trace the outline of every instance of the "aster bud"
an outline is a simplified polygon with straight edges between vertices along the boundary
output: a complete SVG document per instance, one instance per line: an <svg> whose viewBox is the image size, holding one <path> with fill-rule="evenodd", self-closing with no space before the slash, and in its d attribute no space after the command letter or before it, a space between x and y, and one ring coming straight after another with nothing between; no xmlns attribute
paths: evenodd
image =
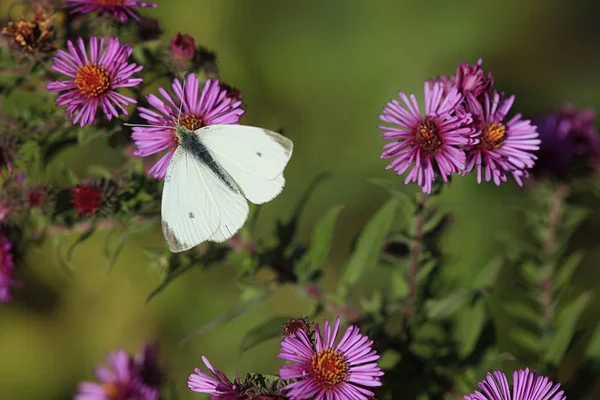
<svg viewBox="0 0 600 400"><path fill-rule="evenodd" d="M312 333L312 323L306 316L302 316L299 318L292 318L283 326L282 331L282 337L286 337L294 335L300 330L305 332L308 337L310 337Z"/></svg>
<svg viewBox="0 0 600 400"><path fill-rule="evenodd" d="M170 52L173 57L180 60L185 60L190 61L193 59L195 52L195 41L193 37L189 35L178 32L172 39L170 45Z"/></svg>

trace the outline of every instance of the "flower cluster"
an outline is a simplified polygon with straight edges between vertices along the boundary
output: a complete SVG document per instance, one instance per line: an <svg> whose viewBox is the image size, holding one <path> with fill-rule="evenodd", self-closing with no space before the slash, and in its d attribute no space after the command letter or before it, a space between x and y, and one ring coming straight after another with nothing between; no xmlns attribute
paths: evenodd
<svg viewBox="0 0 600 400"><path fill-rule="evenodd" d="M119 350L107 355L107 365L96 367L96 376L99 382L81 382L74 400L103 400L107 399L124 400L158 400L160 396L160 388L163 382L163 374L158 364L156 346L147 343L136 357L131 356L124 350Z"/></svg>
<svg viewBox="0 0 600 400"><path fill-rule="evenodd" d="M559 390L560 384L554 384L547 378L525 369L523 370L514 371L512 387L509 384L505 374L499 371L488 373L485 380L479 383L479 387L483 392L476 391L469 395L464 396L464 400L565 400L566 396L562 390Z"/></svg>
<svg viewBox="0 0 600 400"><path fill-rule="evenodd" d="M386 104L380 119L390 125L381 126L383 139L393 141L385 145L381 158L394 159L387 167L400 175L409 170L404 183L415 182L427 193L431 193L433 182L440 178L446 183L452 173L463 175L476 170L478 183L492 181L497 185L506 181L509 173L521 187L524 177L528 177L528 170L533 167L536 159L534 152L539 149L540 142L535 126L518 114L506 119L516 97L500 95L495 89L492 74L484 72L480 61L474 65L462 63L453 77L437 77L424 83L425 106L422 112L414 95L408 96L399 92L400 102L394 99Z"/></svg>
<svg viewBox="0 0 600 400"><path fill-rule="evenodd" d="M306 332L309 326L305 318L293 319L284 327L284 331L291 332L281 340L281 351L278 357L290 363L280 367L279 379L290 382L282 387L281 391L289 399L347 399L366 400L375 395L370 389L381 385L380 377L384 374L376 362L380 357L372 347L373 341L360 333L359 328L352 326L348 327L338 343L337 339L340 332L340 318L337 317L333 328L326 319L324 325L324 336L320 329L319 324L315 324L315 340L310 339L311 334ZM192 391L211 394L214 399L246 398L241 396L247 388L240 381L238 375L231 381L220 371L212 366L203 355L203 362L212 374L210 375L196 368L195 373L190 375L188 385ZM290 323L297 328L293 332L289 327Z"/></svg>

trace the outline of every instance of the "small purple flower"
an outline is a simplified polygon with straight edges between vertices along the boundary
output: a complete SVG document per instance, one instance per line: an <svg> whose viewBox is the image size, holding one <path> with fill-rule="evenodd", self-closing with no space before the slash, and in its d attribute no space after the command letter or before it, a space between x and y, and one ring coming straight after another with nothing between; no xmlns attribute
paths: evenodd
<svg viewBox="0 0 600 400"><path fill-rule="evenodd" d="M339 343L334 345L339 332L340 318L337 317L332 331L327 319L324 323L325 335L324 339L317 323L315 327L316 341L314 347L304 330L298 330L295 335L286 336L281 342L281 352L277 357L290 362L281 367L279 373L280 379L284 380L299 379L283 388L291 399L306 399L315 398L328 400L344 399L366 400L375 394L365 387L374 387L381 386L380 376L384 375L375 361L380 357L372 347L373 342L359 332L358 328L352 325L348 328Z"/></svg>
<svg viewBox="0 0 600 400"><path fill-rule="evenodd" d="M0 233L0 304L10 302L12 298L11 290L13 288L21 286L21 282L13 278L14 262L14 257L12 252L13 246L9 239Z"/></svg>
<svg viewBox="0 0 600 400"><path fill-rule="evenodd" d="M533 173L538 176L548 176L556 178L570 179L573 175L584 174L590 172L597 172L600 165L600 137L596 128L596 118L595 111L591 109L580 110L566 104L560 108L545 115L536 117L532 121L537 127L541 143L537 161Z"/></svg>
<svg viewBox="0 0 600 400"><path fill-rule="evenodd" d="M464 400L565 400L564 390L559 391L560 383L554 384L547 378L542 376L538 376L535 371L529 373L529 369L513 371L513 380L512 389L509 384L505 374L497 370L492 373L487 373L485 380L478 383L479 388L484 392L476 391L470 395L464 396Z"/></svg>
<svg viewBox="0 0 600 400"><path fill-rule="evenodd" d="M404 105L394 99L386 104L380 119L395 126L381 126L383 139L395 141L385 145L381 158L391 158L395 159L385 169L393 169L399 176L413 166L405 180L405 184L416 181L425 193L431 193L432 183L436 178L437 171L444 182L448 181L447 177L452 173L458 173L465 167L465 155L460 146L477 143L473 129L467 125L472 121L469 114L456 115L455 108L463 99L454 86L444 98L442 83L434 83L431 88L428 81L424 86L425 98L425 113L421 112L414 95L409 98L403 93L398 93Z"/></svg>
<svg viewBox="0 0 600 400"><path fill-rule="evenodd" d="M189 375L188 382L188 387L195 392L211 394L210 400L234 400L238 398L240 387L239 378L237 374L233 382L231 382L227 376L219 370L213 367L207 359L206 357L202 356L202 359L205 365L210 371L212 376L204 372L197 368L194 369L195 373Z"/></svg>
<svg viewBox="0 0 600 400"><path fill-rule="evenodd" d="M101 383L89 382L84 382L80 383L78 393L73 400L158 400L160 395L159 389L144 384L140 376L138 367L132 357L123 350L120 350L107 355L108 366L101 366L96 368L96 375Z"/></svg>
<svg viewBox="0 0 600 400"><path fill-rule="evenodd" d="M511 173L518 184L522 186L522 178L528 176L527 169L532 168L537 157L532 153L539 149L540 142L536 128L530 121L521 119L521 115L517 114L507 122L503 122L512 106L514 101L514 95L504 99L495 91L492 102L488 93L484 93L484 99L483 106L471 93L467 97L469 108L472 113L474 126L479 136L479 144L466 146L467 163L464 173L477 169L477 182L481 183L483 170L485 181L493 180L496 185L507 181L506 173Z"/></svg>
<svg viewBox="0 0 600 400"><path fill-rule="evenodd" d="M117 18L122 22L126 22L130 16L138 22L140 17L131 9L145 7L156 8L158 4L151 2L144 2L136 0L66 0L66 7L72 8L71 13L84 13L96 12L110 14Z"/></svg>
<svg viewBox="0 0 600 400"><path fill-rule="evenodd" d="M182 125L191 130L196 130L206 126L217 124L239 124L239 120L244 111L241 107L242 102L231 98L218 80L207 80L201 92L199 90L199 81L195 74L190 74L184 83L175 78L172 88L177 97L177 103L165 89L159 87L159 92L167 102L152 94L146 97L149 104L155 108L158 112L139 106L140 116L152 125L157 127L134 127L132 137L138 149L134 154L140 157L146 157L153 154L168 150L149 171L156 179L163 179L165 175L170 160L178 145L175 130L176 125ZM180 119L179 117L180 103L183 103Z"/></svg>
<svg viewBox="0 0 600 400"><path fill-rule="evenodd" d="M444 96L447 95L453 86L457 87L459 93L463 95L463 103L466 102L466 97L469 93L473 95L479 100L483 100L483 93L491 93L494 83L492 72L487 73L483 70L481 57L476 64L471 65L466 62L460 63L456 70L456 74L451 76L439 76L430 80L429 83L442 83Z"/></svg>
<svg viewBox="0 0 600 400"><path fill-rule="evenodd" d="M52 82L47 85L47 89L52 92L67 92L60 95L56 100L58 106L65 106L75 125L79 121L81 128L86 124L91 126L95 121L98 107L101 107L108 120L119 116L118 108L123 114L128 115L127 111L124 107L137 101L119 93L115 90L124 87L133 87L142 82L142 78L130 78L133 74L139 72L144 67L133 64L128 64L127 60L132 53L130 45L120 43L118 38L110 37L105 50L103 37L99 39L94 36L89 40L89 56L82 38L78 38L76 47L71 41L67 41L68 52L60 50L56 53L52 69L66 75L72 79Z"/></svg>

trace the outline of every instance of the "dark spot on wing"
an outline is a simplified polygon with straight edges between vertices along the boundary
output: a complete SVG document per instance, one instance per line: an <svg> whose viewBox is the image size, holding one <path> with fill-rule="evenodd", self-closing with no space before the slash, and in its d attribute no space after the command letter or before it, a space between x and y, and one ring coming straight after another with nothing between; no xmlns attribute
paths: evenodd
<svg viewBox="0 0 600 400"><path fill-rule="evenodd" d="M170 182L171 178L171 176L172 175L169 174L165 175L164 181L166 182Z"/></svg>
<svg viewBox="0 0 600 400"><path fill-rule="evenodd" d="M260 152L256 152L256 153L258 157L262 157L262 153Z"/></svg>
<svg viewBox="0 0 600 400"><path fill-rule="evenodd" d="M186 244L180 242L176 236L174 232L164 220L161 223L164 236L166 241L171 249L179 251L187 246Z"/></svg>
<svg viewBox="0 0 600 400"><path fill-rule="evenodd" d="M195 217L194 213L193 212L189 212L188 216L190 219L194 219Z"/></svg>

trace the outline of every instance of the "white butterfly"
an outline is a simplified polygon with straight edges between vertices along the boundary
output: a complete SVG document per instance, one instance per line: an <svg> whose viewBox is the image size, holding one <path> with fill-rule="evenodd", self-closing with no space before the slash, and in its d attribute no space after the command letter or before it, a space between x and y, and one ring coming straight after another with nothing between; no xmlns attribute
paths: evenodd
<svg viewBox="0 0 600 400"><path fill-rule="evenodd" d="M176 134L179 144L169 163L164 181L161 210L162 230L171 252L185 251L205 241L223 242L235 235L245 223L249 212L248 201L257 204L263 204L273 199L281 193L285 183L283 172L294 150L292 141L278 133L258 127L225 124L207 126L194 131L182 125L176 125Z"/></svg>

